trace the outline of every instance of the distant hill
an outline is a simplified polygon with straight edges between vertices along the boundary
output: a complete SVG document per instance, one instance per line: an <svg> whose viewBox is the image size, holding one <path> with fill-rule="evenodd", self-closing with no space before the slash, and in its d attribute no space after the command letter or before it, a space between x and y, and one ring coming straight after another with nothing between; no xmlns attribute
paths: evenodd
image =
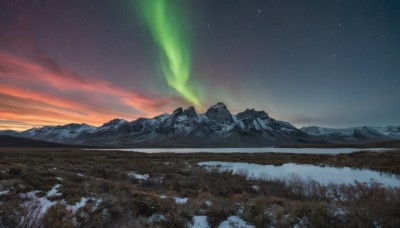
<svg viewBox="0 0 400 228"><path fill-rule="evenodd" d="M69 145L65 145L56 143L48 142L40 140L35 139L23 138L11 136L4 135L0 135L0 147L70 147Z"/></svg>
<svg viewBox="0 0 400 228"><path fill-rule="evenodd" d="M326 128L315 126L311 126L300 128L302 131L314 136L316 136L326 140L332 143L340 143L338 144L347 143L361 143L382 142L394 140L400 140L400 127L394 126L378 127L364 126L345 128Z"/></svg>

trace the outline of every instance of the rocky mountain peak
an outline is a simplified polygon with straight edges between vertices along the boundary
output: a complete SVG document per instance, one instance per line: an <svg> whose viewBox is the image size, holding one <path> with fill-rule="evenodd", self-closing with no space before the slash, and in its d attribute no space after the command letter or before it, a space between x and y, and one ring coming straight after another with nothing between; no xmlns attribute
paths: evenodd
<svg viewBox="0 0 400 228"><path fill-rule="evenodd" d="M178 115L182 114L183 111L182 107L178 107L180 108L175 109L173 113L171 114L174 115Z"/></svg>
<svg viewBox="0 0 400 228"><path fill-rule="evenodd" d="M254 119L258 118L263 119L267 119L269 118L268 114L264 111L257 111L254 109L246 109L246 110L237 114L237 118L240 120L247 119Z"/></svg>
<svg viewBox="0 0 400 228"><path fill-rule="evenodd" d="M225 104L222 102L218 102L216 105L212 106L207 110L206 115L209 119L213 120L218 123L224 124L228 124L233 122L232 116L230 112L227 108Z"/></svg>
<svg viewBox="0 0 400 228"><path fill-rule="evenodd" d="M174 117L179 115L183 113L183 111L182 107L178 107L180 108L175 109L172 114L173 117L174 115Z"/></svg>
<svg viewBox="0 0 400 228"><path fill-rule="evenodd" d="M128 122L126 120L117 118L115 119L114 119L104 124L103 126L107 126L118 125Z"/></svg>
<svg viewBox="0 0 400 228"><path fill-rule="evenodd" d="M183 111L183 114L190 118L197 118L197 114L194 107L192 106L189 107Z"/></svg>
<svg viewBox="0 0 400 228"><path fill-rule="evenodd" d="M39 128L34 128L22 132L0 131L0 135L14 135L20 137L33 138L65 143L89 145L129 146L133 145L138 146L184 146L188 147L210 145L239 146L261 146L293 144L312 142L338 142L342 143L357 142L372 142L385 141L393 139L400 139L400 127L396 126L382 127L356 127L341 129L335 129L316 127L305 127L299 130L289 123L273 119L266 112L253 109L247 109L233 116L224 103L220 102L209 108L205 114L198 115L193 105L185 109L179 107L171 114L166 113L150 118L139 118L131 122L121 119L114 119L99 127L94 127L84 124L69 124L61 126L47 126Z"/></svg>

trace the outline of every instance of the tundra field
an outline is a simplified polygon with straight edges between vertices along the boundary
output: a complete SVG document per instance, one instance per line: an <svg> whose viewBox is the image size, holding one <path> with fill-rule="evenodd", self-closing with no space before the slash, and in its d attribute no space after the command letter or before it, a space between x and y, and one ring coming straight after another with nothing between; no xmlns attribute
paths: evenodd
<svg viewBox="0 0 400 228"><path fill-rule="evenodd" d="M265 153L234 153L150 154L133 152L84 150L77 148L0 148L0 227L397 227L400 223L400 187L388 187L373 181L365 183L355 182L351 184L332 184L323 185L316 181L300 179L294 175L285 179L263 178L253 179L245 177L245 173L222 172L216 167L207 169L198 163L209 161L240 162L279 165L287 163L306 164L316 164L323 167L328 166L362 168L396 174L400 174L400 150L384 152L357 152L349 154L325 155Z"/></svg>

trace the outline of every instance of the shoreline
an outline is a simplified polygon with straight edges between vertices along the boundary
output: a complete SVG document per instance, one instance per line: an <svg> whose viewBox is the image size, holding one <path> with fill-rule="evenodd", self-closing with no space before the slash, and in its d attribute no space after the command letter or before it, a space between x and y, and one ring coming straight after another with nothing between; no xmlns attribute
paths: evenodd
<svg viewBox="0 0 400 228"><path fill-rule="evenodd" d="M130 151L89 149L91 150L72 148L13 148L4 148L0 153L0 157L19 157L25 159L34 156L48 157L52 156L68 158L71 157L77 158L84 157L99 157L97 156L110 157L116 156L126 158L127 160L134 159L144 159L167 160L184 161L192 163L206 161L244 162L248 163L261 164L281 165L287 163L310 164L325 165L338 167L365 168L377 171L382 171L396 173L400 173L400 149L393 149L385 151L358 151L350 153L326 154L290 153L271 152L265 153L243 153L239 152L235 153L226 152L216 153L211 152L187 153L176 153L172 152L164 153L147 153Z"/></svg>

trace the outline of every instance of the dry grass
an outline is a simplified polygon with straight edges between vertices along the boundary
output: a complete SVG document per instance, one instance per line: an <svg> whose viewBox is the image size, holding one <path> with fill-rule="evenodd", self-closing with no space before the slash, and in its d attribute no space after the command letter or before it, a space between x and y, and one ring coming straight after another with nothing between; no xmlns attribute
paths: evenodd
<svg viewBox="0 0 400 228"><path fill-rule="evenodd" d="M56 184L60 184L61 196L46 197L52 201L64 201L50 207L39 222L45 227L186 227L194 215L206 215L210 226L215 227L231 215L240 215L243 219L257 227L264 227L269 224L278 227L284 227L296 225L311 227L368 227L380 225L384 227L396 227L400 222L400 189L385 188L375 183L365 184L323 186L313 182L304 182L294 179L288 183L280 181L267 181L247 180L242 176L225 173L208 172L196 165L201 160L253 162L264 164L281 164L286 162L309 163L362 167L399 172L398 164L400 156L396 152L382 153L373 153L365 152L346 155L336 155L257 154L146 154L127 152L95 151L84 151L76 149L34 149L0 148L0 191L7 189L11 193L0 196L0 227L14 227L21 223L21 217L28 213L19 194L35 190L43 191L36 197L45 197L46 193ZM73 212L66 206L76 204L82 197L91 198L86 205ZM139 174L149 174L150 178L145 181L126 175L133 171ZM190 200L185 204L177 204L172 197L186 197ZM155 219L157 215L163 215L162 219ZM100 204L92 199L101 199ZM160 195L168 196L164 200Z"/></svg>

